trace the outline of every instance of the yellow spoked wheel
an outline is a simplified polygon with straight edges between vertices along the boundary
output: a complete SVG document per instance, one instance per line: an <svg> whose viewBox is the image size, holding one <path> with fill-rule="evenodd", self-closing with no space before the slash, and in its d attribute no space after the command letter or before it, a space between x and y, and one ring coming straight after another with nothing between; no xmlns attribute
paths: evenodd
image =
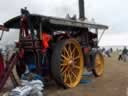
<svg viewBox="0 0 128 96"><path fill-rule="evenodd" d="M102 75L104 71L104 59L103 55L99 52L97 52L95 56L94 62L95 64L93 71L94 75L98 77Z"/></svg>
<svg viewBox="0 0 128 96"><path fill-rule="evenodd" d="M60 43L58 47L56 47L56 51L57 50L53 55L54 60L52 60L52 62L56 62L56 64L54 63L52 63L56 65L53 65L55 67L56 66L56 73L54 68L54 72L52 71L57 82L58 82L62 85L67 88L71 88L76 87L79 83L80 82L83 71L83 66L84 62L83 59L83 55L80 45L77 41L73 39L68 39L70 40L65 40L61 42ZM53 61L56 60L58 61ZM58 77L57 75L58 73ZM58 78L60 79L57 79Z"/></svg>

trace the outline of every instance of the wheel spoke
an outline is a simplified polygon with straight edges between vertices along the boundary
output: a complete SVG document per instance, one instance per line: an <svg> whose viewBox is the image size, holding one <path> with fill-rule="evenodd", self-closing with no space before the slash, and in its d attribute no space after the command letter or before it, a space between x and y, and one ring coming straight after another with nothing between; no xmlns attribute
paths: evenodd
<svg viewBox="0 0 128 96"><path fill-rule="evenodd" d="M61 64L61 70L59 71L63 72L67 71L67 64Z"/></svg>
<svg viewBox="0 0 128 96"><path fill-rule="evenodd" d="M64 73L64 82L68 81L67 80L67 73Z"/></svg>
<svg viewBox="0 0 128 96"><path fill-rule="evenodd" d="M76 60L80 58L79 54L78 56L73 59Z"/></svg>
<svg viewBox="0 0 128 96"><path fill-rule="evenodd" d="M74 46L72 52L72 56L74 59L75 53L76 48Z"/></svg>
<svg viewBox="0 0 128 96"><path fill-rule="evenodd" d="M66 73L69 69L69 67L67 65L64 70L61 72Z"/></svg>
<svg viewBox="0 0 128 96"><path fill-rule="evenodd" d="M79 61L77 60L75 60L74 63L74 65L78 65Z"/></svg>
<svg viewBox="0 0 128 96"><path fill-rule="evenodd" d="M71 70L72 75L76 78L75 79L77 78L76 74L72 71Z"/></svg>
<svg viewBox="0 0 128 96"><path fill-rule="evenodd" d="M79 69L80 69L80 66L76 65L73 65L74 68Z"/></svg>
<svg viewBox="0 0 128 96"><path fill-rule="evenodd" d="M66 47L64 47L64 51L65 51L68 57L70 57L69 53Z"/></svg>
<svg viewBox="0 0 128 96"><path fill-rule="evenodd" d="M71 45L69 43L68 47L70 58L72 56Z"/></svg>
<svg viewBox="0 0 128 96"><path fill-rule="evenodd" d="M59 71L63 72L65 68L66 67L61 67L61 70Z"/></svg>
<svg viewBox="0 0 128 96"><path fill-rule="evenodd" d="M62 67L69 65L65 63L66 64L61 64L61 66L64 66Z"/></svg>
<svg viewBox="0 0 128 96"><path fill-rule="evenodd" d="M68 59L65 55L64 57L64 54L61 54L61 55L65 60L69 60Z"/></svg>
<svg viewBox="0 0 128 96"><path fill-rule="evenodd" d="M69 82L72 83L72 79L70 75L72 75L70 73L70 69L68 72L68 74Z"/></svg>

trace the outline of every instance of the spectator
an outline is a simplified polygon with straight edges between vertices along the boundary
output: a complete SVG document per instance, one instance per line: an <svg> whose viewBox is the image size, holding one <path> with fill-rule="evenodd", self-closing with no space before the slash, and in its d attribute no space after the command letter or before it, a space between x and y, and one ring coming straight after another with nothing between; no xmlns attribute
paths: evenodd
<svg viewBox="0 0 128 96"><path fill-rule="evenodd" d="M127 54L127 50L126 46L125 46L122 52L122 56L125 63L126 61Z"/></svg>
<svg viewBox="0 0 128 96"><path fill-rule="evenodd" d="M120 60L118 61L123 60L122 55L122 51L120 49L119 54L118 60Z"/></svg>
<svg viewBox="0 0 128 96"><path fill-rule="evenodd" d="M110 52L110 50L106 50L105 53L107 56L107 57L111 57Z"/></svg>

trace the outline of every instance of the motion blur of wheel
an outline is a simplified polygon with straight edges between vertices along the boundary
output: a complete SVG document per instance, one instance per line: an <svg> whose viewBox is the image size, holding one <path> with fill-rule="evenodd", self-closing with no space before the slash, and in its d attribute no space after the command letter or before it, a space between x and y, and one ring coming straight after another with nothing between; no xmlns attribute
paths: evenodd
<svg viewBox="0 0 128 96"><path fill-rule="evenodd" d="M84 69L83 65L84 63L82 50L79 43L75 40L73 39L69 39L67 40L63 40L57 43L53 51L51 66L51 70L53 77L57 83L63 86L65 87L63 88L71 88L76 87L79 83L81 79L81 77L83 73L83 67Z"/></svg>
<svg viewBox="0 0 128 96"><path fill-rule="evenodd" d="M97 52L94 56L94 69L92 70L94 75L97 77L101 76L103 74L104 70L104 59L103 55L99 52Z"/></svg>

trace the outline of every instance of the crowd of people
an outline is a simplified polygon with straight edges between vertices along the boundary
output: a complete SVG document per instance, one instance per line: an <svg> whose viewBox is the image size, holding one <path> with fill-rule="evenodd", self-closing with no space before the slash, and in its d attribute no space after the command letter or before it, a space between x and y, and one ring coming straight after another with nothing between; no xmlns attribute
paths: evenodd
<svg viewBox="0 0 128 96"><path fill-rule="evenodd" d="M126 62L128 57L128 49L126 47L126 45L122 50L120 49L121 50L117 49L117 51L116 51L118 55L118 59L119 61L123 61ZM101 50L102 54L106 57L111 57L113 52L113 49L111 48L107 49L103 48Z"/></svg>
<svg viewBox="0 0 128 96"><path fill-rule="evenodd" d="M113 51L113 49L112 48L108 49L102 48L101 51L102 52L104 56L109 57L111 57L111 55Z"/></svg>

